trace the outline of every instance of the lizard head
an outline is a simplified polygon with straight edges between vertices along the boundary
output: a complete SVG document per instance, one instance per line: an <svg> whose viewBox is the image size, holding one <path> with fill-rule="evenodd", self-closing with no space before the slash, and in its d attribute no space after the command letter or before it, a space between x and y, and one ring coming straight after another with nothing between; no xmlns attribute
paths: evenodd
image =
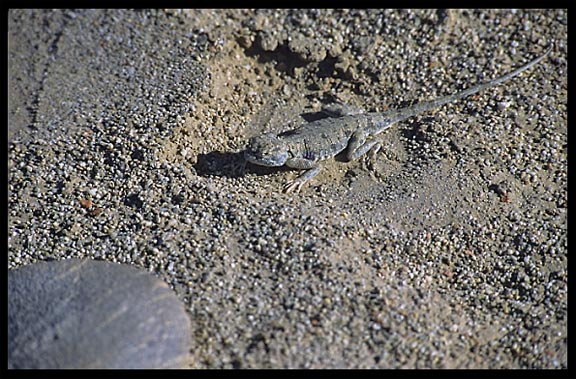
<svg viewBox="0 0 576 379"><path fill-rule="evenodd" d="M288 157L288 150L286 144L276 136L272 134L266 134L251 138L245 151L244 156L247 162L262 166L276 167L284 165Z"/></svg>

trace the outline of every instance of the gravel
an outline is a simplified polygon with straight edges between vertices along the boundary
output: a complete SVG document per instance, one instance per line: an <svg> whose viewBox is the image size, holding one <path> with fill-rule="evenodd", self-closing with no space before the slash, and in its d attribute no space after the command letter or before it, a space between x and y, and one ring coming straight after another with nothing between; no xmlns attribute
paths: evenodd
<svg viewBox="0 0 576 379"><path fill-rule="evenodd" d="M194 334L191 368L567 368L567 10L172 10L171 11L79 10L10 10L9 15L9 269L48 259L92 258L142 267L167 282L186 306ZM336 100L374 112L446 94L510 71L539 55L553 42L552 54L529 71L499 87L402 123L387 133L374 168L359 162L329 161L302 194L282 194L281 187L295 172L244 165L241 153L249 137L260 133L286 131L317 115L321 104Z"/></svg>

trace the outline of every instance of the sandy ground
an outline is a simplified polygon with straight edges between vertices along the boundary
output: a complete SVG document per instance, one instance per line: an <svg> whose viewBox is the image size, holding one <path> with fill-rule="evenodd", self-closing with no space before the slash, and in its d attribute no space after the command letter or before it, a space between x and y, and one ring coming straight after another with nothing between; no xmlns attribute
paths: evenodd
<svg viewBox="0 0 576 379"><path fill-rule="evenodd" d="M190 368L245 368L567 368L567 10L383 10L293 10L80 11L11 10L9 16L9 269L41 260L87 257L141 266L166 281L187 306L193 327ZM241 153L250 137L265 132L282 132L319 116L320 105L336 100L370 111L381 111L448 94L503 74L540 55L553 42L553 51L541 64L498 87L403 122L386 133L375 165L337 158L327 161L319 175L298 194L282 194L282 185L298 173L289 170L257 167L244 163Z"/></svg>

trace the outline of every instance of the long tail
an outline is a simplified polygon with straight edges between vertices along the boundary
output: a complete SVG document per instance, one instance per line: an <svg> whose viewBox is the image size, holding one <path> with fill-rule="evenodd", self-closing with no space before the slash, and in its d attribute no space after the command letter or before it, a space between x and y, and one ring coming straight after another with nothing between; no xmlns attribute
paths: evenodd
<svg viewBox="0 0 576 379"><path fill-rule="evenodd" d="M488 82L478 84L455 94L442 97L429 101L425 101L403 109L391 112L389 121L392 123L402 121L408 118L426 111L437 108L443 105L463 98L488 88L493 87L515 76L537 64L549 54L552 49L552 45L543 55L539 57L519 68L501 77Z"/></svg>

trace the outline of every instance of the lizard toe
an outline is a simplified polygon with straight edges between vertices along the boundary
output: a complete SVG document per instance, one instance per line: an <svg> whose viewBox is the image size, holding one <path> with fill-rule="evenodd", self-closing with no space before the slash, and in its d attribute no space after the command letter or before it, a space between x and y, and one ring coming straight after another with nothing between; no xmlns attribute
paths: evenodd
<svg viewBox="0 0 576 379"><path fill-rule="evenodd" d="M305 181L304 181L296 179L294 180L288 181L284 186L283 188L283 192L286 193L292 193L290 192L298 193L301 191L303 184L304 186Z"/></svg>

